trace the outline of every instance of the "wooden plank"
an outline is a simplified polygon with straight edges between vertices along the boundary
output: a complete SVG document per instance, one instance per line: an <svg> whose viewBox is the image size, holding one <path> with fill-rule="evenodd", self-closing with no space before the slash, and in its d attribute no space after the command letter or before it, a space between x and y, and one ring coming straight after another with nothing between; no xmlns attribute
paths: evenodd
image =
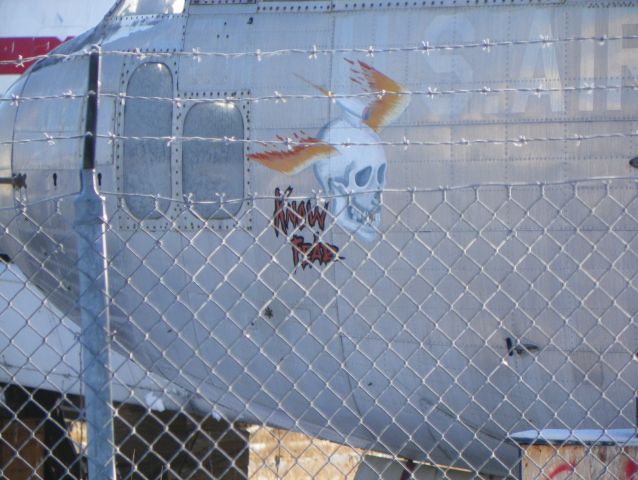
<svg viewBox="0 0 638 480"><path fill-rule="evenodd" d="M581 479L635 480L638 476L638 447L567 445L563 446L549 445L531 445L522 447L522 480L528 480Z"/></svg>

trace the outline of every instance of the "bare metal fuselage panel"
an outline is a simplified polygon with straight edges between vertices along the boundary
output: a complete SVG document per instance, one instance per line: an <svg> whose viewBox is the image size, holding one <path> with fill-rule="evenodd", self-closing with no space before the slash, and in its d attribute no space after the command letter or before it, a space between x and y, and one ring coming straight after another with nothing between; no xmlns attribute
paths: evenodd
<svg viewBox="0 0 638 480"><path fill-rule="evenodd" d="M112 324L120 347L130 350L142 365L192 388L234 414L402 455L443 463L460 462L478 469L500 471L515 462L515 450L502 442L512 429L628 425L636 377L630 365L638 340L632 321L638 312L635 279L638 263L632 252L638 208L629 160L637 154L638 11L634 2L447 1L394 3L266 2L226 5L191 2L183 14L113 16L57 51L69 55L97 42L103 51L99 118L98 171L107 206ZM83 142L87 57L43 59L9 93L22 97L57 97L0 104L0 168L3 174L27 174L27 190L2 189L2 207L29 203L17 218L14 210L4 211L3 248L48 297L73 317L76 293L72 200L48 200L78 192ZM276 214L304 203L304 229L290 216ZM533 354L510 355L522 344L534 345ZM295 141L317 142L300 154ZM218 141L180 141L181 137L214 138Z"/></svg>

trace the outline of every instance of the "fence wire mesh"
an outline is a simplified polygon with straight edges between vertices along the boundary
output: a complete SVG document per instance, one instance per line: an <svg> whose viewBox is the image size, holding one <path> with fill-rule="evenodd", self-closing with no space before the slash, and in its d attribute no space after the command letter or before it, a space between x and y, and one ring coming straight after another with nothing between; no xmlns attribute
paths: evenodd
<svg viewBox="0 0 638 480"><path fill-rule="evenodd" d="M513 432L587 429L595 438L597 430L624 429L615 451L597 455L597 466L586 460L587 438L571 438L581 451L530 454L523 460L537 467L539 478L562 472L593 478L631 478L636 455L631 443L635 419L637 286L638 182L630 177L551 184L487 185L445 189L390 190L337 196L294 197L292 189L278 190L278 195L200 202L101 192L106 212L104 227L105 253L99 237L92 241L108 267L95 284L107 284L117 478L410 478L470 478L481 474L516 478L520 464ZM26 473L44 478L84 478L86 442L78 335L78 264L73 219L75 194L2 210L5 265L2 286L1 357L3 377L2 465L6 478L25 478ZM372 228L377 239L373 244L343 226L343 217L363 219L356 197L372 193L380 198L382 222L362 221L356 228ZM146 219L136 218L130 208L149 204ZM598 443L611 441L598 432Z"/></svg>
<svg viewBox="0 0 638 480"><path fill-rule="evenodd" d="M456 27L423 38L414 26L429 23L430 11L406 10L413 28L384 43L376 33L355 42L348 27L327 26L315 17L311 37L283 39L280 24L245 34L250 43L198 46L202 30L209 36L214 1L191 1L200 12L163 16L157 8L186 2L123 2L87 37L79 37L52 53L0 60L0 67L33 68L0 102L0 256L0 479L87 479L96 457L95 430L107 433L96 450L111 460L117 479L287 479L638 479L638 327L638 179L624 176L638 136L634 114L638 91L631 49L638 45L637 26L614 12L603 21L596 2L552 16L553 30L532 15L508 13L507 33L494 30L495 18L476 12L474 26L453 3ZM95 181L104 213L94 215L96 231L82 230L80 164L86 139L97 141ZM97 293L106 303L91 315L107 322L105 347L87 358L86 297ZM102 36L111 47L91 48L101 59L101 87L85 87L89 43ZM108 419L95 425L93 388L108 390ZM395 185L436 185L439 178L468 187L388 188L385 170L395 167ZM108 383L100 386L89 364L104 353ZM84 127L89 101L100 98L96 132ZM500 165L508 170L509 183L488 183ZM255 2L256 12L283 8L278 2ZM359 6L334 2L328 9L356 12ZM158 15L130 15L140 4ZM612 2L604 8L634 7L631 2ZM240 14L241 24L252 25L256 17ZM378 28L373 13L366 21L372 33ZM94 275L86 267L92 262L104 266Z"/></svg>

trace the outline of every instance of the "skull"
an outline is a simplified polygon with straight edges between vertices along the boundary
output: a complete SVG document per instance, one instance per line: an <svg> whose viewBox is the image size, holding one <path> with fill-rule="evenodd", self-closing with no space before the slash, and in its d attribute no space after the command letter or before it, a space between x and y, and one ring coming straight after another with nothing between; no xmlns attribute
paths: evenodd
<svg viewBox="0 0 638 480"><path fill-rule="evenodd" d="M315 174L324 192L334 197L331 201L331 212L341 227L368 242L376 238L381 221L381 191L385 185L387 163L383 149L379 144L380 138L369 128L353 128L341 122L327 128L329 137L323 139L337 145L338 154L315 164ZM353 146L346 146L351 142Z"/></svg>

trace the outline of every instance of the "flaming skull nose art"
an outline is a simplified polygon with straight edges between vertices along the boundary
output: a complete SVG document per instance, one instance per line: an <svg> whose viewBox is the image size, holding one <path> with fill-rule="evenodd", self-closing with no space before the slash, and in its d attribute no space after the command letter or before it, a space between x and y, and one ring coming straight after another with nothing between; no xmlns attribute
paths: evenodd
<svg viewBox="0 0 638 480"><path fill-rule="evenodd" d="M386 183L387 161L379 133L384 127L394 121L408 106L410 98L398 83L364 62L346 60L352 67L351 81L364 90L364 95L353 95L337 96L324 88L305 81L332 99L339 107L338 117L325 125L315 137L302 132L295 134L287 149L278 148L250 154L249 158L272 170L292 176L312 166L322 191L331 200L324 205L340 227L366 242L372 242L378 237L381 220L381 193ZM321 248L332 249L334 260L338 259L338 250L335 246L322 244ZM319 263L324 263L327 257L323 256ZM292 186L285 191L292 192ZM279 206L287 204L279 201Z"/></svg>

